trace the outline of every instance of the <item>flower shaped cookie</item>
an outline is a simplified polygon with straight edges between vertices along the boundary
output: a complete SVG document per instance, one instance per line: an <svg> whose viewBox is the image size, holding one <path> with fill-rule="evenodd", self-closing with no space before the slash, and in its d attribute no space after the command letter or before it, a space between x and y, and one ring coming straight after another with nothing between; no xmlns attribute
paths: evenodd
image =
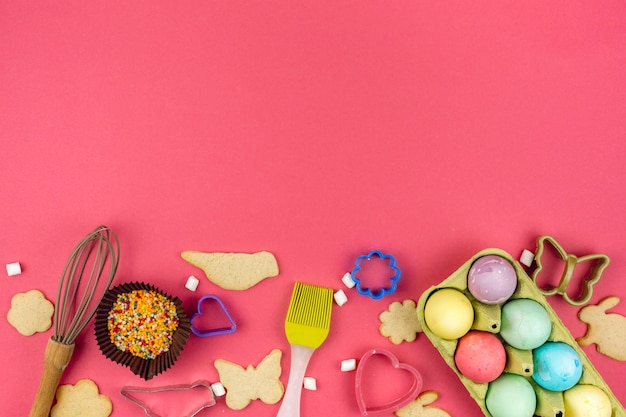
<svg viewBox="0 0 626 417"><path fill-rule="evenodd" d="M79 380L75 385L68 384L62 385L57 389L56 396L57 402L50 412L50 417L72 417L76 416L89 417L108 417L112 411L112 405L111 401L107 396L100 394L97 385L92 381L88 379Z"/></svg>
<svg viewBox="0 0 626 417"><path fill-rule="evenodd" d="M379 330L382 335L389 338L391 342L397 345L404 341L413 342L416 338L417 333L422 331L418 318L416 308L416 303L412 300L406 300L401 303L397 301L390 304L388 309L379 315L381 323Z"/></svg>
<svg viewBox="0 0 626 417"><path fill-rule="evenodd" d="M11 308L7 315L8 322L17 329L19 333L25 336L30 336L37 332L43 332L48 330L52 324L52 316L54 311L54 307L52 303L46 299L44 295L38 290L31 290L25 293L19 293L13 296L11 303Z"/></svg>

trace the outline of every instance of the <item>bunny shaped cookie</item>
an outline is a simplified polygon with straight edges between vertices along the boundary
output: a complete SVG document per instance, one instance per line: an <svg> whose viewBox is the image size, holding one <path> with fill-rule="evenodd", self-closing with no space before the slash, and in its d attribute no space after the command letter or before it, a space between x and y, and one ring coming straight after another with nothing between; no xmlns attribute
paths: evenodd
<svg viewBox="0 0 626 417"><path fill-rule="evenodd" d="M597 305L591 305L581 308L578 314L579 319L588 325L587 331L584 337L576 339L579 345L583 346L587 346L591 344L596 344L597 351L607 356L620 361L626 361L626 352L623 347L626 346L626 317L616 313L607 313L608 310L614 307L619 303L620 298L613 296L602 299Z"/></svg>
<svg viewBox="0 0 626 417"><path fill-rule="evenodd" d="M424 391L412 402L394 413L398 417L450 417L450 414L440 408L428 405L438 399L438 393L435 391Z"/></svg>

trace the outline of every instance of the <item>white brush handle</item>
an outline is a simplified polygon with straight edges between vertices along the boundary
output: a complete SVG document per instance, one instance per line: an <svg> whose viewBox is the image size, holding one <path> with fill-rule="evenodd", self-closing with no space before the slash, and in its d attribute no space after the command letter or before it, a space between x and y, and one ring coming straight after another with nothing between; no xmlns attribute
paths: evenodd
<svg viewBox="0 0 626 417"><path fill-rule="evenodd" d="M315 349L299 345L291 344L291 359L290 372L286 391L280 408L276 417L300 417L300 400L302 389L303 381L308 363Z"/></svg>

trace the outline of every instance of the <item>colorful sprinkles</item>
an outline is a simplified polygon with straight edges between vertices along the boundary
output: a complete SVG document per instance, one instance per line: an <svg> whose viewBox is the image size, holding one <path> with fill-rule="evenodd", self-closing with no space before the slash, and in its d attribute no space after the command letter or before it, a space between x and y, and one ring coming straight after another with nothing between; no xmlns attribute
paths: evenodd
<svg viewBox="0 0 626 417"><path fill-rule="evenodd" d="M154 290L135 290L135 291L119 294L108 314L107 321L110 341L120 350L145 359L152 359L169 350L171 344L174 331L178 328L179 322L176 305L165 296Z"/></svg>

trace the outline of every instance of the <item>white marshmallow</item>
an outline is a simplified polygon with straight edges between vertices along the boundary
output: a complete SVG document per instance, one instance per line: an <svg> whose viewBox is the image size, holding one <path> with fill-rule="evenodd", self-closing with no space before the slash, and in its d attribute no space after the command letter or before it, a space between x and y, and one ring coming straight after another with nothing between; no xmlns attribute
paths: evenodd
<svg viewBox="0 0 626 417"><path fill-rule="evenodd" d="M520 257L520 262L528 267L530 267L531 266L534 259L534 253L526 249L525 248Z"/></svg>
<svg viewBox="0 0 626 417"><path fill-rule="evenodd" d="M356 369L356 359L346 359L341 362L341 371L344 372L352 371Z"/></svg>
<svg viewBox="0 0 626 417"><path fill-rule="evenodd" d="M334 299L336 303L340 306L343 306L348 300L347 296L346 295L343 290L341 290L341 289L334 293Z"/></svg>
<svg viewBox="0 0 626 417"><path fill-rule="evenodd" d="M210 385L212 391L215 396L218 397L224 396L226 393L225 389L222 383L218 381Z"/></svg>
<svg viewBox="0 0 626 417"><path fill-rule="evenodd" d="M199 281L196 277L192 275L193 276L189 276L185 285L185 287L191 291L196 291L197 287L198 287Z"/></svg>
<svg viewBox="0 0 626 417"><path fill-rule="evenodd" d="M304 389L311 390L315 390L317 389L316 384L316 379L312 377L304 377L303 382Z"/></svg>
<svg viewBox="0 0 626 417"><path fill-rule="evenodd" d="M342 281L347 288L352 288L356 285L354 281L350 272L346 272L342 278Z"/></svg>
<svg viewBox="0 0 626 417"><path fill-rule="evenodd" d="M16 262L12 263L6 264L6 269L8 276L13 276L21 274L21 266L19 262Z"/></svg>

